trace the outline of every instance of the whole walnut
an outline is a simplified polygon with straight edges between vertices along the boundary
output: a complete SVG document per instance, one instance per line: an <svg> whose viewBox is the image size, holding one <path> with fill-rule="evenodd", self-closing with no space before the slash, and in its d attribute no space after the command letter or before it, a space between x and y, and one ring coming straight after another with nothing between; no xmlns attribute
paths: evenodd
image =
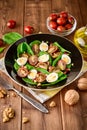
<svg viewBox="0 0 87 130"><path fill-rule="evenodd" d="M76 90L70 89L72 90L68 90L65 94L64 99L67 104L72 105L76 104L78 101L80 97L78 92Z"/></svg>
<svg viewBox="0 0 87 130"><path fill-rule="evenodd" d="M77 87L81 90L87 90L87 78L82 77L82 79L81 77L78 81Z"/></svg>

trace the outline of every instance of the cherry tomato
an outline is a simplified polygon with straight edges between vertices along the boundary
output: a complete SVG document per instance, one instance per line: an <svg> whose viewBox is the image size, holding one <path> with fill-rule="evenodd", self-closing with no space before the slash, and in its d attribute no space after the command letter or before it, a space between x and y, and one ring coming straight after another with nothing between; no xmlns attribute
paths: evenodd
<svg viewBox="0 0 87 130"><path fill-rule="evenodd" d="M74 18L72 17L68 17L68 21L70 24L74 24Z"/></svg>
<svg viewBox="0 0 87 130"><path fill-rule="evenodd" d="M49 26L53 29L57 29L57 23L54 21L50 21Z"/></svg>
<svg viewBox="0 0 87 130"><path fill-rule="evenodd" d="M3 38L2 40L0 37L0 46L3 46L4 44Z"/></svg>
<svg viewBox="0 0 87 130"><path fill-rule="evenodd" d="M65 31L67 29L65 27L60 25L60 26L57 27L57 30L60 32Z"/></svg>
<svg viewBox="0 0 87 130"><path fill-rule="evenodd" d="M15 28L16 24L16 21L14 20L9 20L7 23L7 27L11 29Z"/></svg>
<svg viewBox="0 0 87 130"><path fill-rule="evenodd" d="M58 18L57 17L57 22L59 25L63 25L66 24L66 18L62 17Z"/></svg>
<svg viewBox="0 0 87 130"><path fill-rule="evenodd" d="M72 28L72 24L66 24L65 26L66 30L71 29Z"/></svg>
<svg viewBox="0 0 87 130"><path fill-rule="evenodd" d="M31 26L26 26L25 25L24 30L27 34L32 34L34 32L34 28Z"/></svg>
<svg viewBox="0 0 87 130"><path fill-rule="evenodd" d="M56 20L57 18L57 14L51 14L49 17L50 20Z"/></svg>
<svg viewBox="0 0 87 130"><path fill-rule="evenodd" d="M68 13L64 11L63 10L60 14L60 18L61 17L67 18L68 17Z"/></svg>

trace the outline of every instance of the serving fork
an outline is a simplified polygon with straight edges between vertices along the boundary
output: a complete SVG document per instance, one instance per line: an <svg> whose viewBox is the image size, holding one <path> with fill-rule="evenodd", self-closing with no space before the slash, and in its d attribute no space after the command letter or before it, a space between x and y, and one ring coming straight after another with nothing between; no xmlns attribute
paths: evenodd
<svg viewBox="0 0 87 130"><path fill-rule="evenodd" d="M1 77L0 78L0 84L7 90L12 90L16 92L19 96L32 105L39 110L44 113L48 113L48 112L47 108L43 107L45 106L43 105L30 97L25 94L21 92L16 89L5 80Z"/></svg>

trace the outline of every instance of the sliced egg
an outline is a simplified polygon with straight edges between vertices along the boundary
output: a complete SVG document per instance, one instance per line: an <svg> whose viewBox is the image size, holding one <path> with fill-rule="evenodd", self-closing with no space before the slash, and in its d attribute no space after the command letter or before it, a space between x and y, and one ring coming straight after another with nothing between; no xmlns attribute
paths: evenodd
<svg viewBox="0 0 87 130"><path fill-rule="evenodd" d="M80 38L77 39L77 40L79 44L83 47L85 46L85 42L84 39Z"/></svg>
<svg viewBox="0 0 87 130"><path fill-rule="evenodd" d="M48 44L43 41L42 42L40 45L40 50L43 51L47 51L48 49Z"/></svg>
<svg viewBox="0 0 87 130"><path fill-rule="evenodd" d="M58 78L58 74L54 72L53 72L49 74L48 74L46 78L46 81L49 82L53 82L57 80Z"/></svg>
<svg viewBox="0 0 87 130"><path fill-rule="evenodd" d="M70 64L71 63L71 59L67 54L63 54L61 59L65 61L67 63L65 64Z"/></svg>
<svg viewBox="0 0 87 130"><path fill-rule="evenodd" d="M49 59L49 55L48 54L44 54L40 56L39 55L38 61L41 62L47 62Z"/></svg>
<svg viewBox="0 0 87 130"><path fill-rule="evenodd" d="M29 72L28 77L30 79L35 79L37 75L37 70L33 69Z"/></svg>
<svg viewBox="0 0 87 130"><path fill-rule="evenodd" d="M27 57L20 57L16 60L18 65L21 66L25 65L27 62Z"/></svg>

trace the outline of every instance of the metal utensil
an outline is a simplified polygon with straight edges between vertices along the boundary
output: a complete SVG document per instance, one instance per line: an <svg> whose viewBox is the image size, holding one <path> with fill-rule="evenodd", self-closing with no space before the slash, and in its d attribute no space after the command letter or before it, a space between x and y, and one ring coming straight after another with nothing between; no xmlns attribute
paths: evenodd
<svg viewBox="0 0 87 130"><path fill-rule="evenodd" d="M9 90L13 90L21 97L29 103L39 110L44 113L48 113L48 110L40 103L28 96L21 92L16 89L5 80L1 77L0 78L0 83L5 89Z"/></svg>

